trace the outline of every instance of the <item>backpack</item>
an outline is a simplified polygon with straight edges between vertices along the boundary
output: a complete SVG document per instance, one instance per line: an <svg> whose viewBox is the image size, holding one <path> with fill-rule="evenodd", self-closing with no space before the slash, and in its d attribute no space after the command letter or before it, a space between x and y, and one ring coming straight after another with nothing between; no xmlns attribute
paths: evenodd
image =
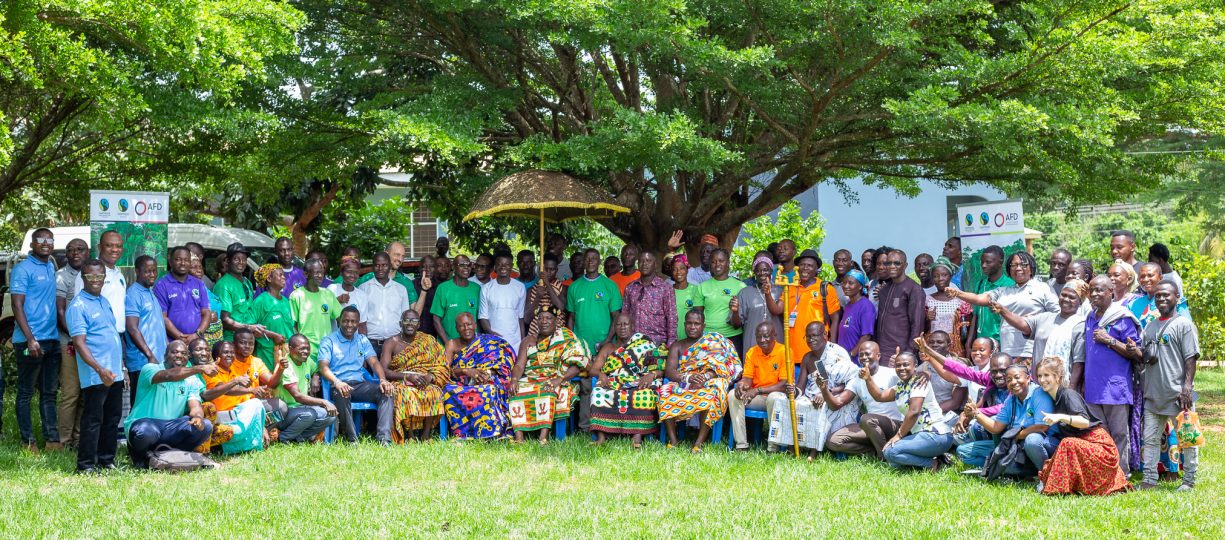
<svg viewBox="0 0 1225 540"><path fill-rule="evenodd" d="M217 463L202 454L195 452L178 450L168 445L162 444L149 453L148 461L150 469L173 472L182 472L199 470L203 468L212 469L219 467Z"/></svg>

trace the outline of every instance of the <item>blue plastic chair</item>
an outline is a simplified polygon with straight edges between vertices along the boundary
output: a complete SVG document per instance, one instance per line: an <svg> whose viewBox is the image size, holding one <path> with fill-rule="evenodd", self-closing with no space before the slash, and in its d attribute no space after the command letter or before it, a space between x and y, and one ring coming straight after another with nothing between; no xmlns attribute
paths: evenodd
<svg viewBox="0 0 1225 540"><path fill-rule="evenodd" d="M352 401L351 406L355 430L359 435L361 431L361 412L368 411L377 411L377 405L373 403ZM445 413L440 417L438 426L439 430L439 439L445 441L447 438L447 423ZM331 400L331 389L330 382L321 377L321 388L323 399ZM325 430L325 442L330 443L333 441L335 435L336 423L334 423ZM378 379L367 371L363 369L363 378L367 381L377 381Z"/></svg>
<svg viewBox="0 0 1225 540"><path fill-rule="evenodd" d="M756 421L760 421L764 422L768 421L768 412L765 410L745 409L746 426L749 426L748 431L750 438L752 444L760 444L761 440L761 436L762 426L756 426ZM736 443L734 433L729 432L727 440L729 450L734 450ZM749 423L750 419L754 422Z"/></svg>

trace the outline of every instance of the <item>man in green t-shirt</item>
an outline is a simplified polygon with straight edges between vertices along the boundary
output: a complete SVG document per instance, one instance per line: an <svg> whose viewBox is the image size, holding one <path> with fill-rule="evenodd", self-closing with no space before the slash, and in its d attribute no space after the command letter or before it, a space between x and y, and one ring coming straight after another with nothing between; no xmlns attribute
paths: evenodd
<svg viewBox="0 0 1225 540"><path fill-rule="evenodd" d="M481 287L469 280L472 269L472 264L469 258L463 255L455 257L454 266L454 277L442 283L438 288L434 296L430 312L435 321L434 328L443 332L443 341L459 337L455 323L456 318L462 313L469 313L475 317L478 313Z"/></svg>
<svg viewBox="0 0 1225 540"><path fill-rule="evenodd" d="M299 332L307 337L311 345L311 359L316 356L321 339L332 332L333 321L339 318L343 306L329 289L320 287L324 274L321 261L308 261L304 269L307 276L307 284L295 290L290 296L291 310Z"/></svg>
<svg viewBox="0 0 1225 540"><path fill-rule="evenodd" d="M569 326L575 334L584 344L592 357L598 351L601 344L611 339L613 332L611 322L622 309L622 297L617 284L600 272L602 264L599 252L594 249L588 249L584 254L584 274L575 277L567 292L567 310L569 314ZM590 427L591 383L590 377L580 377L579 428L583 431L588 431Z"/></svg>
<svg viewBox="0 0 1225 540"><path fill-rule="evenodd" d="M973 292L977 294L983 294L995 289L1014 286L1015 282L1003 271L1004 253L1000 246L992 245L984 249L980 256L980 265L983 276L975 286ZM972 331L971 340L979 338L990 338L999 341L1000 316L996 314L988 307L973 307L974 323L971 327Z"/></svg>
<svg viewBox="0 0 1225 540"><path fill-rule="evenodd" d="M290 357L289 367L284 372L276 395L286 403L288 409L284 419L277 426L280 442L309 442L335 423L338 412L334 404L326 400L309 396L309 391L316 376L315 369L315 362L311 360L312 346L305 335L295 334L289 339L288 346Z"/></svg>
<svg viewBox="0 0 1225 540"><path fill-rule="evenodd" d="M711 278L698 285L704 311L707 332L715 332L727 338L735 344L738 352L743 356L743 329L735 327L730 323L730 303L745 286L743 281L729 277L729 255L726 249L718 248L711 255L710 263L711 269Z"/></svg>
<svg viewBox="0 0 1225 540"><path fill-rule="evenodd" d="M219 370L215 364L185 367L189 357L187 344L177 340L168 344L163 364L147 364L142 367L138 380L137 400L133 405L124 425L127 436L130 456L135 468L148 468L148 454L163 444L179 450L191 451L211 437L213 427L204 417L201 395L206 387L199 375L215 376Z"/></svg>
<svg viewBox="0 0 1225 540"><path fill-rule="evenodd" d="M251 323L251 303L254 299L254 287L251 281L245 277L248 261L249 251L241 242L234 242L227 247L226 272L215 284L212 291L221 305L220 319L224 328L223 339L229 341L233 339L233 332L242 328L248 329L257 335L262 335L263 326Z"/></svg>

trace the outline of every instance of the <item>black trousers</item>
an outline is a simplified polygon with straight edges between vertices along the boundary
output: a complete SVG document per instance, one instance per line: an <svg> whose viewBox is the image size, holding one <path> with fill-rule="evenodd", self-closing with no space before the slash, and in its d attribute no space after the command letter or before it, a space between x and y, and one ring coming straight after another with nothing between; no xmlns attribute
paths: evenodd
<svg viewBox="0 0 1225 540"><path fill-rule="evenodd" d="M122 404L124 392L122 381L117 381L109 387L100 384L81 389L81 398L83 405L83 412L80 422L80 434L77 457L77 470L90 469L114 464L117 450L117 440L118 426L122 412Z"/></svg>

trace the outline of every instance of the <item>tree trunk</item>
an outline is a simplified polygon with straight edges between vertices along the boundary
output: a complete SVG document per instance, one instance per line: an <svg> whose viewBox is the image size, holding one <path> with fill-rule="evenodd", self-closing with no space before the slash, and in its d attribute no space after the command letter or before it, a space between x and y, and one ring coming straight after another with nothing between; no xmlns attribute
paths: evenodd
<svg viewBox="0 0 1225 540"><path fill-rule="evenodd" d="M305 208L295 220L290 224L291 240L296 256L305 257L311 247L306 234L306 228L320 215L322 210L335 199L341 186L341 182L335 182L332 186L322 197Z"/></svg>

